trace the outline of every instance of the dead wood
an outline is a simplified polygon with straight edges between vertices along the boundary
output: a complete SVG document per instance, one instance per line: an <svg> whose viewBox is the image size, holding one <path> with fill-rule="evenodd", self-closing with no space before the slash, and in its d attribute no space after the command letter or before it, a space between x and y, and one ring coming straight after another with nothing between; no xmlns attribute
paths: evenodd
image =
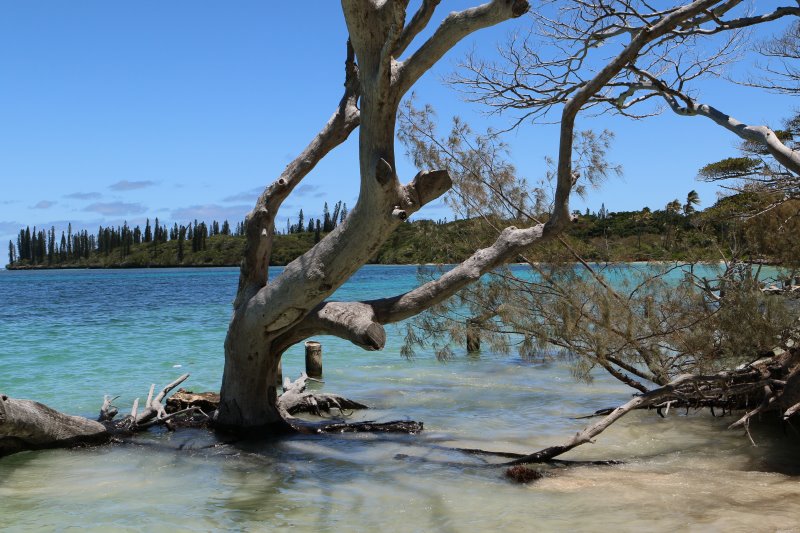
<svg viewBox="0 0 800 533"><path fill-rule="evenodd" d="M284 377L283 393L278 400L278 409L291 415L301 413L307 413L319 416L323 413L330 413L332 409L338 409L341 413L345 410L367 409L367 406L356 401L334 394L307 391L308 381L321 381L314 378L310 378L304 371L299 378L293 382Z"/></svg>
<svg viewBox="0 0 800 533"><path fill-rule="evenodd" d="M167 413L171 413L187 409L192 407L196 407L207 413L211 413L215 411L219 403L219 394L214 392L203 392L197 393L180 388L168 399L165 408Z"/></svg>
<svg viewBox="0 0 800 533"><path fill-rule="evenodd" d="M98 422L81 417L64 414L36 401L14 399L0 394L0 457L23 451L62 447L71 447L88 444L96 444L108 441L111 436L106 426Z"/></svg>
<svg viewBox="0 0 800 533"><path fill-rule="evenodd" d="M283 387L284 392L278 399L278 409L285 422L294 430L300 433L336 433L379 432L416 434L422 431L423 423L414 421L401 421L379 422L372 421L346 422L340 419L332 421L308 421L291 416L300 413L306 413L321 416L323 412L327 414L333 409L337 409L340 415L344 417L349 416L348 410L367 409L366 405L338 395L307 391L308 381L320 381L301 373L300 377L294 382L285 377Z"/></svg>
<svg viewBox="0 0 800 533"><path fill-rule="evenodd" d="M0 394L0 457L22 451L52 448L65 448L109 442L116 437L128 435L144 430L154 425L163 425L173 429L178 418L203 424L209 417L199 409L194 407L170 414L166 413L162 403L170 391L189 377L187 373L165 387L155 395L155 385L151 386L147 400L140 411L138 397L133 403L130 415L114 421L119 409L112 404L115 399L105 395L98 420L64 414L38 402L12 398Z"/></svg>
<svg viewBox="0 0 800 533"><path fill-rule="evenodd" d="M720 407L731 410L756 405L728 428L732 429L742 427L751 441L755 444L749 432L749 424L753 417L769 411L780 410L785 418L795 413L796 399L800 393L798 376L800 372L800 349L794 347L795 342L791 340L782 348L775 348L771 357L764 358L730 371L723 371L709 375L685 375L679 376L666 385L635 396L624 404L614 409L600 420L588 426L563 443L515 459L504 464L508 466L546 462L585 443L593 443L595 438L623 416L635 409L678 406L691 407Z"/></svg>

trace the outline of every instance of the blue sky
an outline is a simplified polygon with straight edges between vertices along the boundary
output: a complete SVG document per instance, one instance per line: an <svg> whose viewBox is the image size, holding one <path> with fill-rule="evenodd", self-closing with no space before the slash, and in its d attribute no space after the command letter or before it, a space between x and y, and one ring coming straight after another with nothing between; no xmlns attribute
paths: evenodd
<svg viewBox="0 0 800 533"><path fill-rule="evenodd" d="M195 219L241 221L259 193L324 124L341 96L346 32L338 1L287 2L189 0L121 2L86 0L80 2L7 0L0 5L0 238L6 243L24 225L97 228L98 224L141 224L146 217L182 223ZM613 129L617 135L610 158L624 167L624 178L612 180L585 201L574 200L573 208L597 210L603 202L609 210L656 208L697 188L705 208L715 200L716 188L693 179L702 164L733 154L738 140L702 118L683 118L666 114L639 122L618 118L584 119L580 126ZM451 53L415 87L418 103L433 103L445 125L453 113L480 125L507 126L510 117L486 117L482 108L466 103L441 81L470 49L489 56L510 31L530 23L526 18L480 32ZM358 190L355 135L321 163L283 207L282 220L303 208L307 217L320 215L323 202L342 200L352 207ZM696 87L701 97L746 121L776 125L794 109L794 100L730 84L723 80L709 80ZM533 181L544 173L544 157L555 152L557 132L554 126L526 126L508 135L513 160L521 173ZM450 216L445 208L436 203L417 216L435 218ZM463 1L443 0L439 16L471 4ZM416 171L406 160L399 165L400 175L410 179ZM760 30L753 40L781 31L782 23ZM757 3L765 10L774 2Z"/></svg>

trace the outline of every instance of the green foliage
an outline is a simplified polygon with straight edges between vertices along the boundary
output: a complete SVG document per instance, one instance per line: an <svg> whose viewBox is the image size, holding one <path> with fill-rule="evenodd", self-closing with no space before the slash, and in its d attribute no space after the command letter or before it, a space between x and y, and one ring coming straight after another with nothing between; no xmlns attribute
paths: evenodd
<svg viewBox="0 0 800 533"><path fill-rule="evenodd" d="M735 252L739 257L775 262L790 266L800 263L800 241L793 236L800 234L800 202L791 201L768 210L769 198L760 193L746 192L724 198L708 209L698 212L687 211L684 206L675 209L590 213L577 216L562 238L581 256L588 261L718 260ZM97 236L84 232L70 233L73 239L55 242L55 230L21 230L16 246L9 244L9 268L110 268L176 266L239 266L245 245L245 236L223 232L224 226L199 222L167 230L163 228L148 242L139 230L101 228ZM448 222L423 220L401 224L377 252L370 262L381 264L440 264L461 262L476 250L490 245L497 236L497 228L525 222L487 217ZM315 220L314 230L274 235L272 265L284 265L307 251L326 234ZM576 261L575 256L557 241L534 248L524 256L531 261ZM747 213L764 210L757 218L746 218ZM72 243L65 249L64 241Z"/></svg>
<svg viewBox="0 0 800 533"><path fill-rule="evenodd" d="M735 179L748 177L757 173L760 169L762 165L761 161L757 159L749 157L734 157L707 164L699 170L699 176L708 181L713 181L727 179Z"/></svg>
<svg viewBox="0 0 800 533"><path fill-rule="evenodd" d="M465 346L465 333L469 323L478 324L482 342L494 351L505 352L516 349L523 358L562 358L571 363L574 378L590 382L595 368L603 369L621 381L639 390L665 384L680 374L712 372L758 358L775 345L797 319L787 301L761 293L755 268L742 263L729 263L707 278L697 275L694 264L646 264L633 269L630 265L597 264L585 266L557 261L502 268L444 302L412 319L403 353L410 354L418 347L430 348L441 356L452 356L454 347ZM425 273L426 278L434 277L437 273Z"/></svg>

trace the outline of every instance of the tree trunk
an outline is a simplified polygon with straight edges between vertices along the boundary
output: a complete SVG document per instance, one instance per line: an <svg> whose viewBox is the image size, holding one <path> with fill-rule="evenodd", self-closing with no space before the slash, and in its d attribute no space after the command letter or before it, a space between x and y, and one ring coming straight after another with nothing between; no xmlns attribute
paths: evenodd
<svg viewBox="0 0 800 533"><path fill-rule="evenodd" d="M238 432L268 434L285 431L289 428L284 422L277 408L277 392L278 368L282 355L275 351L265 333L248 331L240 313L236 312L229 328L225 343L225 364L220 395L220 402L216 416L215 423L218 429Z"/></svg>
<svg viewBox="0 0 800 533"><path fill-rule="evenodd" d="M400 57L428 23L438 2L423 2L416 14L408 20L405 1L368 2L363 0L342 0L342 6L350 37L345 70L345 93L336 112L321 131L273 184L266 188L246 220L247 243L233 314L225 344L225 366L215 423L222 429L261 434L287 429L278 407L276 384L278 364L285 349L315 333L339 335L367 349L382 349L386 337L381 325L400 316L401 312L379 321L372 306L321 309L323 301L365 264L399 225L422 206L444 194L452 185L447 171L422 171L408 185L402 185L396 171L394 152L396 118L399 102L416 81L461 39L475 31L524 14L529 6L527 0L495 0L463 11L450 13L428 39L404 60ZM267 273L276 213L289 194L326 154L345 140L359 125L359 199L347 218L305 254L290 263L276 279L268 282ZM417 312L455 291L458 283L451 283L413 306ZM541 230L529 234L540 238ZM472 273L466 279L477 280Z"/></svg>

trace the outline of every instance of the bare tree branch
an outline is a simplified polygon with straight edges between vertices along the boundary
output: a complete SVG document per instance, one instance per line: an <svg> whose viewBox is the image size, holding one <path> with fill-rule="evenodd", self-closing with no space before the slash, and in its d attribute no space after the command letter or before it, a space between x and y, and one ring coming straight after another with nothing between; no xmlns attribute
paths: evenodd
<svg viewBox="0 0 800 533"><path fill-rule="evenodd" d="M421 6L413 16L404 29L399 39L393 52L393 57L399 58L411 43L416 36L427 26L436 8L439 4L441 0L423 0Z"/></svg>
<svg viewBox="0 0 800 533"><path fill-rule="evenodd" d="M476 31L522 15L527 12L530 6L527 0L492 0L484 5L449 14L429 39L424 43L406 60L397 67L397 85L400 95L405 94L418 79L438 61L441 57L466 36Z"/></svg>
<svg viewBox="0 0 800 533"><path fill-rule="evenodd" d="M766 126L754 126L746 124L708 104L700 103L681 91L671 88L667 84L648 72L634 67L630 67L632 71L637 73L645 82L630 86L631 91L644 90L650 90L662 97L676 114L684 116L702 116L707 118L743 139L764 146L767 150L779 163L796 174L800 176L800 153L796 152L784 144L776 133Z"/></svg>
<svg viewBox="0 0 800 533"><path fill-rule="evenodd" d="M316 308L292 331L285 337L279 338L276 343L285 348L315 334L329 334L341 337L367 349L382 349L386 338L381 325L397 322L412 316L448 298L469 284L475 282L484 274L513 259L539 241L547 237L543 234L544 224L524 229L506 228L491 247L476 251L472 256L437 279L424 284L404 294L389 298L360 302L324 302Z"/></svg>
<svg viewBox="0 0 800 533"><path fill-rule="evenodd" d="M357 105L360 94L358 71L352 46L348 40L345 67L345 92L336 110L323 128L294 160L290 162L277 180L265 189L257 201L255 207L248 215L245 222L246 240L245 254L242 265L235 307L245 302L267 283L267 274L273 239L273 228L279 207L294 189L332 149L343 143L358 126L360 121L360 112Z"/></svg>

